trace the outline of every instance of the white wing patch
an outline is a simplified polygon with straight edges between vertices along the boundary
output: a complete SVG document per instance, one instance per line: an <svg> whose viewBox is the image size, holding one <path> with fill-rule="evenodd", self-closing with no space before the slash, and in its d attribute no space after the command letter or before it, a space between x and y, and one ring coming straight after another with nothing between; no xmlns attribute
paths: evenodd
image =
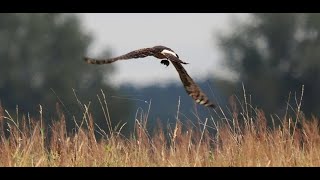
<svg viewBox="0 0 320 180"><path fill-rule="evenodd" d="M204 103L205 105L205 101L200 101L199 104L203 105Z"/></svg>
<svg viewBox="0 0 320 180"><path fill-rule="evenodd" d="M165 49L162 51L161 50L161 54L165 55L166 54L170 54L176 56L174 57L178 57L177 54L169 50Z"/></svg>

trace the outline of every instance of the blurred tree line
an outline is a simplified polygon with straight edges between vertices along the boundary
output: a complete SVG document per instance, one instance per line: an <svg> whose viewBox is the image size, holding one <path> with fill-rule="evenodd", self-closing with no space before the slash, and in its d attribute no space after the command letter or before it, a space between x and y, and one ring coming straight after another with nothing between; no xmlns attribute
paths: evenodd
<svg viewBox="0 0 320 180"><path fill-rule="evenodd" d="M106 120L103 114L102 109L97 97L98 93L102 99L101 89L106 93L110 115L114 125L125 121L131 105L126 101L118 101L111 98L107 95L116 93L118 90L111 87L104 81L105 74L110 75L114 69L112 65L106 66L95 66L86 64L83 60L83 56L87 53L88 47L93 40L91 35L83 31L79 17L74 14L60 14L56 13L44 14L27 14L21 13L17 14L11 13L9 14L1 14L0 20L0 101L3 107L9 111L11 115L16 115L16 105L18 107L20 115L30 113L31 116L39 117L39 104L43 109L43 116L48 123L53 117L58 115L57 110L57 104L67 117L67 124L70 125L68 129L72 128L73 118L81 122L84 110L77 101L76 96L84 104L88 105L89 100L91 103L89 111L92 113L95 121L102 129L107 130ZM110 56L110 51L108 49L101 55Z"/></svg>
<svg viewBox="0 0 320 180"><path fill-rule="evenodd" d="M302 104L302 109L307 116L314 115L320 116L320 100L319 102L320 83L320 14L278 13L272 14L256 13L250 15L250 20L245 23L238 23L231 34L221 35L219 37L220 46L225 56L225 66L238 74L238 80L234 82L221 82L219 83L224 90L226 96L230 96L235 89L237 95L242 95L242 83L243 83L247 93L251 95L253 105L263 109L266 113L284 113L289 94L291 91L291 98L290 105L296 108L295 96L300 99L302 85L304 85L304 94Z"/></svg>
<svg viewBox="0 0 320 180"><path fill-rule="evenodd" d="M114 65L102 66L87 65L82 58L86 53L93 40L91 35L83 31L80 19L75 14L60 14L56 13L46 14L0 14L0 101L2 106L14 116L17 105L20 113L26 114L30 112L31 116L39 116L39 103L42 107L44 119L50 122L57 114L57 103L67 118L70 130L73 126L73 117L81 122L84 109L78 104L74 91L79 99L84 105L91 101L90 110L97 125L107 131L106 120L96 94L101 96L101 88L105 93L113 126L131 120L125 127L123 133L132 130L130 126L134 121L134 117L130 117L132 113L132 102L111 98L111 95L121 94L120 90L111 87L104 78L107 74L109 78L114 69ZM229 34L219 36L220 46L225 55L225 66L229 68L238 74L238 80L234 82L215 80L217 87L227 97L233 94L242 95L242 83L244 84L247 94L251 94L251 104L262 109L267 113L285 113L289 92L291 92L291 105L295 107L295 91L299 99L301 92L301 85L305 86L302 109L307 115L320 115L320 102L318 97L320 77L320 41L319 37L320 23L320 14L298 14L294 13L266 14L259 14L251 14L250 21L244 24L234 24L234 31ZM111 55L110 49L106 49L100 56L107 57Z"/></svg>

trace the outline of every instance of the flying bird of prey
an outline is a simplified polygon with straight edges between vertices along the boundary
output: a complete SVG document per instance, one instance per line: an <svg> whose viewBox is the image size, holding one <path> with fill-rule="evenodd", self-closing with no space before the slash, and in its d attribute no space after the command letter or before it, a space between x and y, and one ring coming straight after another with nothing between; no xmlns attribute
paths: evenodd
<svg viewBox="0 0 320 180"><path fill-rule="evenodd" d="M177 62L185 64L189 64L179 59L179 56L171 49L167 47L163 46L153 46L155 47L148 48L144 48L132 51L126 54L117 57L106 59L97 59L85 57L85 61L90 64L107 64L112 63L119 60L127 60L137 58L143 58L149 56L153 56L157 58L162 60L161 63L167 66L169 65L169 60L173 62Z"/></svg>
<svg viewBox="0 0 320 180"><path fill-rule="evenodd" d="M185 89L189 96L190 96L198 103L207 107L211 107L215 109L216 105L212 103L199 87L188 74L184 68L181 64L189 64L179 59L179 56L171 49L167 47L163 46L153 46L155 47L148 48L144 48L132 51L126 54L117 57L106 59L97 59L85 57L84 58L85 61L90 64L100 64L98 65L112 63L119 60L126 60L138 58L143 58L149 56L153 56L159 59L161 59L161 64L168 66L170 61L176 69L183 84Z"/></svg>

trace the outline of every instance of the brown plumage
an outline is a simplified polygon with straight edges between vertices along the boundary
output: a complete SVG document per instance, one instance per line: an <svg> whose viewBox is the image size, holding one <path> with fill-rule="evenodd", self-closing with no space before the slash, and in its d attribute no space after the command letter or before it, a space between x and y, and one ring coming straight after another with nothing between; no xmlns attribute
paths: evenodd
<svg viewBox="0 0 320 180"><path fill-rule="evenodd" d="M162 59L161 63L167 66L171 63L168 62L171 61L171 62L177 71L187 93L190 96L198 103L207 107L211 107L215 109L216 105L212 103L199 87L188 74L184 68L181 64L189 64L179 59L179 56L171 49L167 47L163 46L153 46L155 47L139 49L117 57L106 59L97 59L85 57L84 59L87 63L92 64L107 64L112 63L118 60L125 60L137 58L143 58L149 56L153 56L159 59Z"/></svg>
<svg viewBox="0 0 320 180"><path fill-rule="evenodd" d="M187 72L181 64L174 61L171 61L178 73L181 80L188 95L192 97L196 102L205 106L215 108L216 106L216 105L212 103L209 99L203 92L200 88L193 80L188 74ZM172 57L169 59L174 59L177 57Z"/></svg>
<svg viewBox="0 0 320 180"><path fill-rule="evenodd" d="M105 59L98 59L86 57L84 58L87 63L92 64L99 64L99 65L103 64L107 64L112 63L119 60L126 60L138 58L143 58L149 56L153 56L159 59L162 59L161 63L167 66L169 65L169 61L167 60L171 57L168 57L168 54L173 53L174 53L174 55L178 57L178 58L173 60L171 61L180 62L178 63L189 64L179 59L177 59L180 57L172 50L171 49L164 46L153 46L155 47L148 48L144 48L132 51L128 53L117 57Z"/></svg>

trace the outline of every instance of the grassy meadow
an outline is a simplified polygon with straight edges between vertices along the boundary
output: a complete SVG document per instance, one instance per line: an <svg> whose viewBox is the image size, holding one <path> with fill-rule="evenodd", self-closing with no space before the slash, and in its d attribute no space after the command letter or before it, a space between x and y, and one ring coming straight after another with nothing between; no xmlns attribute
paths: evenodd
<svg viewBox="0 0 320 180"><path fill-rule="evenodd" d="M96 166L112 167L163 166L167 167L178 166L186 166L190 167L201 166L227 167L232 166L260 166L264 167L279 166L320 166L320 144L319 121L316 117L307 120L300 111L302 96L295 106L295 108L288 104L287 111L293 111L294 116L285 115L284 117L273 116L271 125L267 123L266 116L263 111L255 108L247 102L246 95L243 103L232 101L228 113L219 108L211 112L217 116L199 120L197 125L182 123L179 119L179 102L177 108L177 122L171 127L164 124L152 132L148 132L147 128L148 118L147 113L140 118L136 118L134 131L130 137L126 137L121 134L122 125L112 129L107 109L106 102L101 101L110 132L105 132L95 125L94 120L90 114L90 109L85 105L82 122L77 124L76 130L72 133L66 133L66 117L62 114L48 127L43 126L41 105L38 118L26 116L12 116L4 108L0 106L0 166L10 166L53 167ZM94 136L95 132L100 132L103 138L98 139ZM50 138L44 134L51 133ZM231 118L227 118L227 114L231 115ZM165 132L161 127L167 128Z"/></svg>

